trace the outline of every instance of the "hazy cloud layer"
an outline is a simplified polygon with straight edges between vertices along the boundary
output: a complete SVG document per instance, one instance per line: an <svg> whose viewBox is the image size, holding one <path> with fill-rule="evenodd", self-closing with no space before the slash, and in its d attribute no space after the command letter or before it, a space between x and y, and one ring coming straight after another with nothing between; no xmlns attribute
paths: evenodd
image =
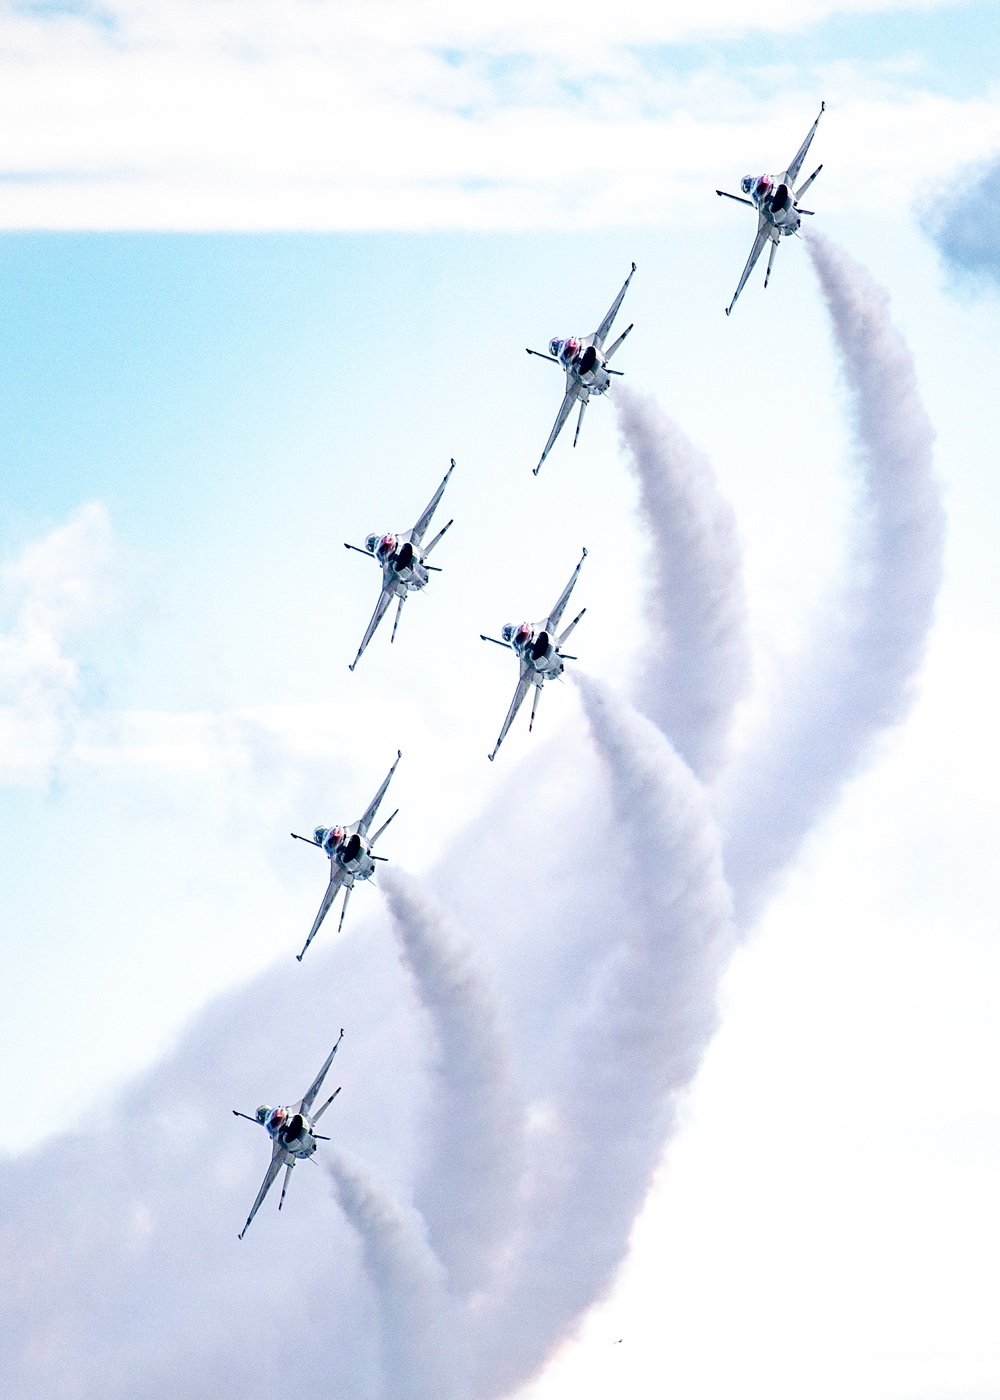
<svg viewBox="0 0 1000 1400"><path fill-rule="evenodd" d="M766 56L758 68L704 53L714 34L794 32L831 15L897 8L864 0L781 0L764 10L741 0L710 0L696 11L635 1L616 8L612 32L605 5L586 0L573 10L573 22L553 3L471 7L448 0L340 4L333 0L257 0L236 6L223 0L166 0L160 5L109 0L103 4L17 6L0 12L0 113L7 135L1 220L10 228L305 229L562 227L567 218L586 219L589 227L689 220L692 199L702 220L722 215L705 204L706 171L727 169L736 149L790 150L788 125L810 121L815 107L814 56L810 53L803 91L785 80L776 95ZM878 64L869 86L830 63L824 93L838 112L838 126L824 137L831 158L825 204L904 209L929 171L951 167L954 149L984 156L1000 138L1000 110L988 97L952 98L926 89L922 73L904 61ZM693 38L690 50L675 57L670 46Z"/></svg>

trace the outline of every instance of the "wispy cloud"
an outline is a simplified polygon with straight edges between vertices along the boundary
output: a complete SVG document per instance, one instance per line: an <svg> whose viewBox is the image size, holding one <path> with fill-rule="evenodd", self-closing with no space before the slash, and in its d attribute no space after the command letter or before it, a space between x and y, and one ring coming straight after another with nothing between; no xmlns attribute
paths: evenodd
<svg viewBox="0 0 1000 1400"><path fill-rule="evenodd" d="M175 0L158 7L111 0L105 6L8 10L0 19L0 116L8 133L2 221L9 227L108 228L548 228L573 215L602 223L668 222L679 217L680 194L703 195L743 148L781 155L821 95L838 108L840 127L828 146L845 171L842 189L831 179L826 198L896 204L959 146L968 155L985 154L1000 137L1000 110L990 98L929 92L905 65L883 64L874 87L863 56L850 63L811 50L804 66L761 54L759 67L711 41L734 32L798 30L832 15L866 12L887 6L786 0L762 13L742 0L715 0L693 12L639 3L618 7L611 26L605 6L589 0L569 17L557 6L462 7L451 0L418 4L251 3Z"/></svg>
<svg viewBox="0 0 1000 1400"><path fill-rule="evenodd" d="M0 631L0 783L44 783L69 742L79 713L80 665L67 650L71 639L96 618L104 594L105 572L111 549L110 523L104 507L95 503L81 508L72 519L23 551L20 557L0 568L0 610L8 623Z"/></svg>

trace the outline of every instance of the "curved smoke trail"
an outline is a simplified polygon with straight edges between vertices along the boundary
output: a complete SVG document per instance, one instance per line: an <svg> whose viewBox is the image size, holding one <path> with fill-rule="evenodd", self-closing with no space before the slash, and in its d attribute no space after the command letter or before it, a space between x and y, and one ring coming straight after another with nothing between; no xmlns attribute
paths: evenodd
<svg viewBox="0 0 1000 1400"><path fill-rule="evenodd" d="M866 270L825 239L812 234L807 245L825 297L850 394L857 453L864 481L850 579L830 616L816 629L818 641L799 661L775 707L770 724L725 777L720 805L726 836L725 859L740 926L750 923L811 828L833 805L845 782L860 769L881 730L901 722L912 704L914 678L923 657L942 572L944 514L931 462L934 433L920 399L912 357L890 316L888 298Z"/></svg>
<svg viewBox="0 0 1000 1400"><path fill-rule="evenodd" d="M360 1165L341 1153L333 1153L325 1161L342 1211L360 1236L365 1267L377 1295L383 1390L386 1400L457 1400L462 1391L443 1269L427 1242L419 1213L402 1209Z"/></svg>
<svg viewBox="0 0 1000 1400"><path fill-rule="evenodd" d="M675 1123L678 1097L689 1086L716 1026L716 989L732 945L730 902L723 875L718 833L701 786L655 725L602 683L576 674L592 734L608 774L616 823L605 855L629 886L637 908L636 922L609 920L610 957L599 993L580 1033L571 1070L553 1106L554 1125L537 1168L524 1252L510 1281L510 1292L492 1320L499 1340L481 1356L476 1395L496 1397L535 1372L589 1306L606 1294L627 1252L630 1231Z"/></svg>
<svg viewBox="0 0 1000 1400"><path fill-rule="evenodd" d="M641 396L618 384L614 393L620 433L640 486L640 512L653 544L645 609L652 640L644 653L636 691L638 706L660 727L698 777L712 779L723 764L735 706L748 688L751 664L741 558L734 510L721 495L710 464L652 397Z"/></svg>
<svg viewBox="0 0 1000 1400"><path fill-rule="evenodd" d="M421 1004L430 1018L437 1043L435 1096L427 1148L416 1198L429 1229L432 1245L447 1269L450 1287L459 1296L483 1288L494 1273L515 1208L523 1166L522 1133L523 1116L516 1105L507 1044L491 993L475 969L470 956L449 933L444 914L418 882L390 866L380 874L380 886L388 904L401 957L413 979Z"/></svg>

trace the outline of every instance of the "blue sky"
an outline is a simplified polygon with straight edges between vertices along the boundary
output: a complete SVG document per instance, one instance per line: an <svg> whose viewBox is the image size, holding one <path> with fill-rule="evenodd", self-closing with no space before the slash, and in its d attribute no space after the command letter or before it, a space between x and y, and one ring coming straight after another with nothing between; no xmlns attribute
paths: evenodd
<svg viewBox="0 0 1000 1400"><path fill-rule="evenodd" d="M821 1235L840 1169L851 1184L836 1208L873 1234L892 1179L928 1183L934 1258L962 1273L937 1397L988 1394L1000 1371L985 1332L975 1351L956 1316L985 1286L968 1259L949 1254L949 1209L968 1183L972 1231L985 1163L995 1162L995 1095L981 1069L994 1055L996 777L993 699L1000 674L995 395L1000 333L996 295L963 283L929 238L937 194L1000 146L995 7L959 5L858 13L788 4L765 31L719 0L698 31L637 5L560 45L562 14L514 5L507 21L421 5L380 34L370 16L297 6L285 30L267 4L247 12L234 39L222 8L112 6L114 44L47 6L5 12L0 25L7 147L0 224L0 633L34 643L23 602L67 574L46 686L63 661L80 668L30 731L28 776L6 763L0 795L4 1100L47 1104L46 1133L59 1134L158 1056L209 999L295 951L315 905L317 873L285 833L361 809L400 744L394 860L425 871L533 748L527 733L512 733L502 774L485 762L514 682L477 633L546 608L586 543L580 654L588 668L624 686L640 640L642 549L609 403L592 407L577 452L562 442L536 482L529 473L557 407L558 379L523 348L596 323L634 259L639 267L625 313L637 324L619 363L709 453L738 514L761 672L797 646L840 569L853 496L842 386L804 248L783 246L767 296L756 277L728 322L723 313L752 238L746 220L712 191L790 156L823 97L830 107L817 140L816 219L889 289L935 426L950 525L945 589L917 713L822 831L726 984L724 1024L620 1291L533 1392L546 1400L622 1383L603 1352L605 1332L642 1331L629 1385L666 1384L705 1400L770 1376L737 1291L697 1271L707 1231L723 1275L738 1279L754 1249L774 1248L767 1284L794 1263L832 1307L837 1286L855 1286L845 1259L826 1283L796 1242L804 1215ZM459 465L443 509L455 518L432 590L407 606L394 652L380 636L353 677L346 670L374 601L371 573L341 542L412 522L454 455ZM893 1364L862 1361L879 1347L848 1307L846 1389L878 1400L924 1394L914 1379L905 1259L877 1277L904 1300L890 1327ZM793 1364L776 1393L823 1397L824 1336L801 1314ZM697 1372L716 1292L750 1369ZM576 698L552 687L539 713L543 736L573 731ZM719 1212L749 1156L745 1210ZM676 1318L675 1360L663 1361L657 1317ZM823 1134L829 1104L849 1131L834 1145ZM358 893L350 916L363 921L379 898ZM239 56L251 38L269 53L253 67Z"/></svg>

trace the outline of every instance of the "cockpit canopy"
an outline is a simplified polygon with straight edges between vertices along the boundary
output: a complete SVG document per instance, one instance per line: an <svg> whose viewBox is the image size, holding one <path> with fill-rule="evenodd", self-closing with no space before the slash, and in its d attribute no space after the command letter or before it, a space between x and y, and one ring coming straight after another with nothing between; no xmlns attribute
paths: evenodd
<svg viewBox="0 0 1000 1400"><path fill-rule="evenodd" d="M319 826L314 829L314 836L313 838L317 844L322 846L327 834L327 829Z"/></svg>
<svg viewBox="0 0 1000 1400"><path fill-rule="evenodd" d="M752 175L745 175L741 181L741 188L744 194L750 194L756 181L756 177Z"/></svg>
<svg viewBox="0 0 1000 1400"><path fill-rule="evenodd" d="M531 640L533 633L531 625L525 622L519 625L507 624L502 629L501 635L503 640L515 646L524 646Z"/></svg>
<svg viewBox="0 0 1000 1400"><path fill-rule="evenodd" d="M374 533L366 536L365 546L368 551L374 554L378 543L381 537L378 534Z"/></svg>
<svg viewBox="0 0 1000 1400"><path fill-rule="evenodd" d="M264 1124L272 1111L271 1105L261 1104L256 1111L256 1118L259 1123Z"/></svg>
<svg viewBox="0 0 1000 1400"><path fill-rule="evenodd" d="M326 831L321 844L328 853L341 844L344 836L344 829L336 826Z"/></svg>

